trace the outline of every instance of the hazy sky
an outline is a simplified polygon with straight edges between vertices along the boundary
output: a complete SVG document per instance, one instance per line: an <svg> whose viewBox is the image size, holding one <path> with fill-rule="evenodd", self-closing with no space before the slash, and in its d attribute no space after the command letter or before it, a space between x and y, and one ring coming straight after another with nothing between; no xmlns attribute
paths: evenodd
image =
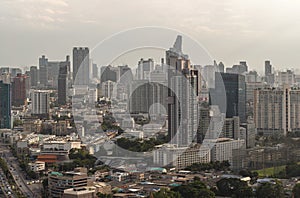
<svg viewBox="0 0 300 198"><path fill-rule="evenodd" d="M24 66L37 65L38 57L44 54L52 60L59 60L64 59L65 55L70 54L73 46L88 46L92 48L103 39L115 33L126 29L143 26L161 26L176 29L191 36L204 46L215 60L224 62L227 67L242 60L246 60L252 69L262 70L265 59L270 59L276 68L297 68L300 55L300 1L296 0L191 0L184 1L168 0L0 0L0 25L1 29L0 46L0 66Z"/></svg>

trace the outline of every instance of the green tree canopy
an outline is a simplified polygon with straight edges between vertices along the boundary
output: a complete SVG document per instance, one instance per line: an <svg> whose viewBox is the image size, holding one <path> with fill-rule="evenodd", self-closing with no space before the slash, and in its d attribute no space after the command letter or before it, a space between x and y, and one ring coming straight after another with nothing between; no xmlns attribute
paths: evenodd
<svg viewBox="0 0 300 198"><path fill-rule="evenodd" d="M294 198L300 198L300 183L296 184L293 188L293 192Z"/></svg>
<svg viewBox="0 0 300 198"><path fill-rule="evenodd" d="M269 183L265 183L258 187L256 193L257 198L272 198L277 197L275 198L280 198L284 197L284 189L282 185L278 182L274 183L276 184Z"/></svg>
<svg viewBox="0 0 300 198"><path fill-rule="evenodd" d="M239 197L239 198L254 197L254 195L251 187L249 187L247 183L240 180L241 179L232 178L226 179L228 178L224 178L220 180L217 183L218 190L220 195L224 196Z"/></svg>

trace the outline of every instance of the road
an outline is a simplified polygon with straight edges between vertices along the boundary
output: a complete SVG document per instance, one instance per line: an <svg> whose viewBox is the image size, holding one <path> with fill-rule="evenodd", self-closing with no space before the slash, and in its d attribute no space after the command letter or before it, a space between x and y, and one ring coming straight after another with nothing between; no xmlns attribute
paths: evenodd
<svg viewBox="0 0 300 198"><path fill-rule="evenodd" d="M1 197L9 198L13 198L18 197L14 195L12 189L11 191L11 186L10 186L6 177L2 169L0 167L0 182L1 192L0 197L3 198Z"/></svg>
<svg viewBox="0 0 300 198"><path fill-rule="evenodd" d="M25 176L20 167L19 162L16 157L13 156L9 148L5 146L0 146L0 148L3 153L3 157L5 158L11 173L16 183L24 195L31 198L39 198L41 197L40 192L40 188L32 187L33 188L32 190L28 184L27 186L27 180L26 182Z"/></svg>

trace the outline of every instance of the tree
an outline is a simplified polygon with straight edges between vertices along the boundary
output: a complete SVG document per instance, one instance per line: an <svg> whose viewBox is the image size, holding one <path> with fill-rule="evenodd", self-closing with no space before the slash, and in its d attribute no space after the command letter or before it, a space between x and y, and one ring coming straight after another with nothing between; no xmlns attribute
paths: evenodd
<svg viewBox="0 0 300 198"><path fill-rule="evenodd" d="M278 182L274 183L276 184L270 183L265 183L258 187L256 194L257 198L275 198L273 197L279 198L284 197L284 189L282 185Z"/></svg>
<svg viewBox="0 0 300 198"><path fill-rule="evenodd" d="M220 195L225 196L240 197L238 198L249 197L253 197L254 195L251 187L248 186L246 182L244 182L239 179L234 178L226 179L228 178L223 178L217 182L218 192L219 190Z"/></svg>
<svg viewBox="0 0 300 198"><path fill-rule="evenodd" d="M189 184L176 187L172 189L173 191L178 192L179 192L182 197L201 197L210 198L214 198L215 196L214 192L213 192L207 188L205 184L199 181L194 181L194 182Z"/></svg>
<svg viewBox="0 0 300 198"><path fill-rule="evenodd" d="M152 194L152 197L155 198L182 198L182 196L177 192L172 191L164 188L163 188L158 192L156 192Z"/></svg>
<svg viewBox="0 0 300 198"><path fill-rule="evenodd" d="M23 121L19 119L17 119L13 121L13 127L19 126L23 124Z"/></svg>
<svg viewBox="0 0 300 198"><path fill-rule="evenodd" d="M111 194L103 194L99 192L98 191L97 196L99 198L113 198L113 195Z"/></svg>
<svg viewBox="0 0 300 198"><path fill-rule="evenodd" d="M195 171L202 171L214 169L214 170L221 171L228 170L230 166L230 163L227 161L222 161L224 162L215 161L217 162L203 163L195 163L190 166L186 167L186 170Z"/></svg>
<svg viewBox="0 0 300 198"><path fill-rule="evenodd" d="M300 183L296 184L293 188L293 192L292 190L294 198L300 198Z"/></svg>

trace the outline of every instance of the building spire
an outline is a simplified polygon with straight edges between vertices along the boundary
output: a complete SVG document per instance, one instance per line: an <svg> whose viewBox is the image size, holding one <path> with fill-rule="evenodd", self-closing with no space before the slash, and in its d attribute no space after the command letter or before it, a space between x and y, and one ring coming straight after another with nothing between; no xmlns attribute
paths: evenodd
<svg viewBox="0 0 300 198"><path fill-rule="evenodd" d="M175 48L177 52L182 52L182 36L180 35L178 35L175 42L173 46L174 50Z"/></svg>

